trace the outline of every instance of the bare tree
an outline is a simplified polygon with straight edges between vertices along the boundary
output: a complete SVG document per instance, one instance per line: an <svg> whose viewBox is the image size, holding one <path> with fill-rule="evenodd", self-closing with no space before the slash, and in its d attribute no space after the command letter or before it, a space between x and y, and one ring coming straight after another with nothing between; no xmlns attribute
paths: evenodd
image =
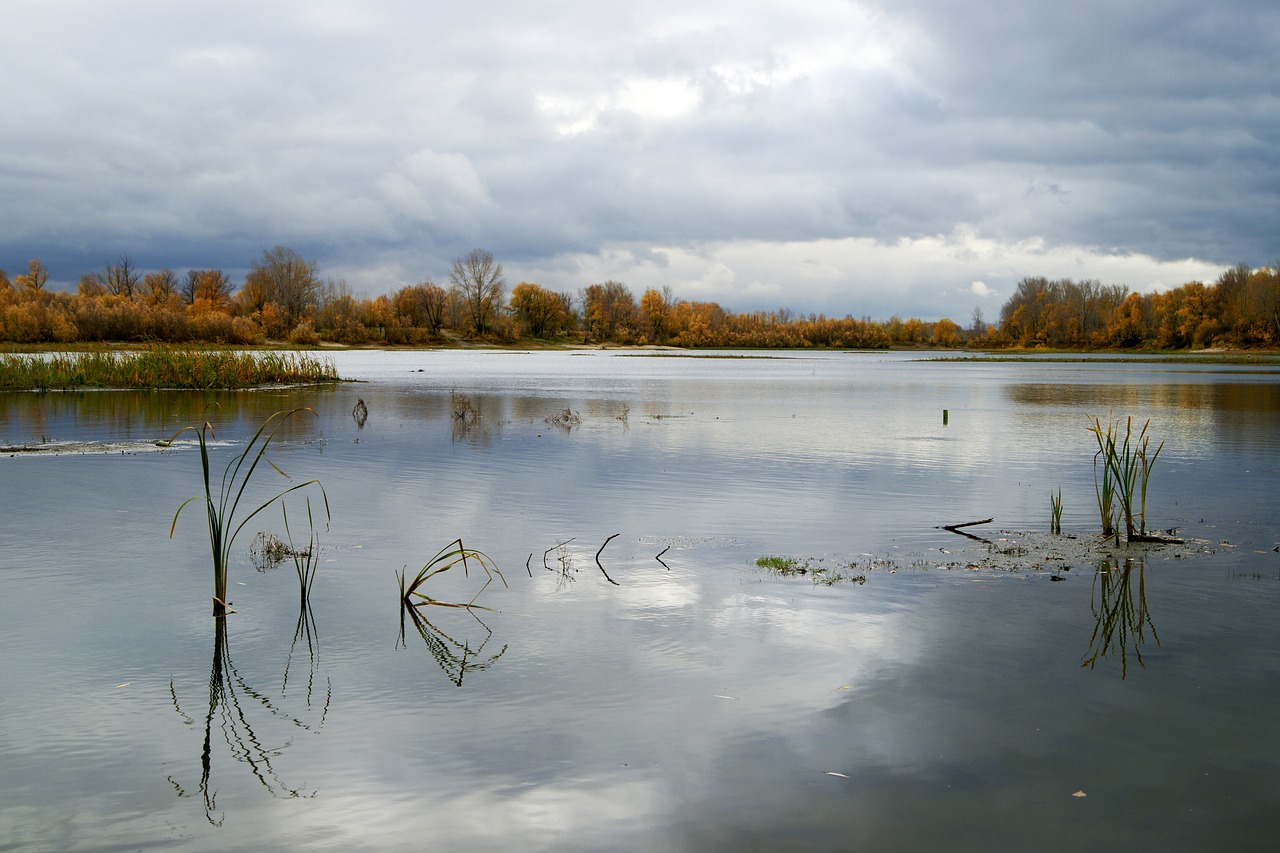
<svg viewBox="0 0 1280 853"><path fill-rule="evenodd" d="M449 281L459 293L465 305L476 334L483 334L489 329L496 314L502 305L505 289L505 282L502 265L496 262L490 252L482 249L474 249L465 256L455 259Z"/></svg>
<svg viewBox="0 0 1280 853"><path fill-rule="evenodd" d="M122 295L131 299L140 290L142 279L140 274L127 255L122 255L117 263L106 265L103 276L103 282L108 292L115 295Z"/></svg>

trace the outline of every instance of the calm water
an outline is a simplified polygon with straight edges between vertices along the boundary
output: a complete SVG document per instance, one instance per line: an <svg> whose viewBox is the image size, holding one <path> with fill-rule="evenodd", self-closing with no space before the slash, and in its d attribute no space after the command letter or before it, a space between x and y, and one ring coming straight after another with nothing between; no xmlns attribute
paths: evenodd
<svg viewBox="0 0 1280 853"><path fill-rule="evenodd" d="M896 354L800 353L762 359L592 353L356 352L335 355L340 372L361 385L238 394L88 393L0 395L0 445L63 450L0 455L0 849L883 850L1273 849L1280 834L1280 659L1277 476L1280 472L1280 375L1194 365L926 363ZM296 481L321 478L332 509L310 611L301 613L291 564L259 572L249 554L255 533L284 531L275 508L249 523L237 544L225 632L209 616L212 574L199 512L185 511L169 539L174 509L200 489L198 454L188 446L160 454L152 443L212 413L219 470L271 412L301 404L318 411L288 428L270 458ZM1096 529L1088 415L1147 417L1164 448L1155 470L1147 518L1196 544L1105 560L1051 547L985 564L992 548L937 529L944 524L995 517L976 531L1002 550L1049 525L1049 492L1062 488L1067 532L1087 543ZM456 537L492 556L503 573L477 600L489 610L424 607L420 625L400 618L397 571L415 571ZM865 579L826 586L756 568L759 556L782 555ZM440 601L470 601L484 575L453 570L431 582ZM450 391L466 393L481 413L469 426L451 417ZM260 500L290 483L266 471L250 487ZM582 422L566 429L547 420L568 407ZM358 399L369 409L362 427L351 413Z"/></svg>

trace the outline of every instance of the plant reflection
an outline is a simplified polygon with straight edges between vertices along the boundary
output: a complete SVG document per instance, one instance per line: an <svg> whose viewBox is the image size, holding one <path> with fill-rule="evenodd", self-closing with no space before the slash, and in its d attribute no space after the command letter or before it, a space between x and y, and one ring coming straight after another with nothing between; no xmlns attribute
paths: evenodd
<svg viewBox="0 0 1280 853"><path fill-rule="evenodd" d="M282 744L266 746L258 731L281 723L285 728L316 732L323 727L331 699L331 684L325 679L323 699L318 708L317 681L319 676L318 639L314 617L309 606L301 609L285 669L279 700L275 700L247 683L237 670L230 656L227 619L215 619L215 642L209 681L208 707L203 719L204 729L199 790L204 803L206 817L211 824L221 826L226 815L217 816L217 791L212 782L213 763L218 739L225 741L233 758L247 766L254 779L275 798L300 798L314 796L300 788L289 785L280 776L273 763L293 740L286 736ZM288 697L290 669L303 641L309 662L303 703L305 715L318 714L318 719L311 723L279 707ZM197 721L183 711L172 680L170 686L174 709L190 725L195 726ZM177 781L169 777L180 797L189 795ZM249 717L260 711L264 712L255 721Z"/></svg>
<svg viewBox="0 0 1280 853"><path fill-rule="evenodd" d="M451 682L460 688L465 674L487 670L506 652L508 645L504 644L498 652L485 659L482 654L494 633L474 612L475 608L429 602L415 605L402 603L400 634L398 645L407 648L406 615L426 645L437 664ZM425 608L434 606L441 607L435 614L438 621L455 617L459 625L450 627L452 634L446 632L425 617ZM473 649L471 640L464 632L475 629L466 621L469 616L483 631L483 638Z"/></svg>
<svg viewBox="0 0 1280 853"><path fill-rule="evenodd" d="M1089 650L1081 664L1093 669L1100 658L1104 658L1118 645L1123 678L1127 677L1128 654L1132 651L1139 665L1145 668L1142 652L1148 628L1158 647L1160 641L1146 603L1145 595L1144 562L1140 559L1125 558L1123 567L1113 560L1100 563L1094 578L1091 606L1096 620Z"/></svg>

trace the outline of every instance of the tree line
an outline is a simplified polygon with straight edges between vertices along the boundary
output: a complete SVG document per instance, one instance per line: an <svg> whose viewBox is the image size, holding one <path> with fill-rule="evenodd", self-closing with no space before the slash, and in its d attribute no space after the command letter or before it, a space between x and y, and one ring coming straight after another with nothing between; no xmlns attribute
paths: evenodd
<svg viewBox="0 0 1280 853"><path fill-rule="evenodd" d="M139 342L261 344L271 341L296 344L397 345L438 344L462 340L508 345L526 339L694 347L790 348L985 347L1131 347L1280 346L1280 275L1275 268L1234 267L1210 286L1195 281L1165 293L1137 294L1122 285L1102 285L1095 281L1023 279L1001 310L999 323L988 325L977 309L967 329L947 317L937 321L796 315L786 309L734 313L716 303L680 299L670 287L646 289L638 300L627 285L613 280L589 285L573 295L523 281L508 289L502 265L486 250L476 249L454 260L446 283L426 279L374 298L356 297L344 281L321 280L315 264L284 245L265 250L238 286L219 269L141 271L127 255L79 278L75 293L48 290L49 272L38 258L12 280L0 269L0 342Z"/></svg>

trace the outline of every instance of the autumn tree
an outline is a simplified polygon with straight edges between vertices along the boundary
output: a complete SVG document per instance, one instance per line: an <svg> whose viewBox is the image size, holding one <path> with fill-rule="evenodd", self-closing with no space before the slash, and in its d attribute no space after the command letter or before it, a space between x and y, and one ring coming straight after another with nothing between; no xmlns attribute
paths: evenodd
<svg viewBox="0 0 1280 853"><path fill-rule="evenodd" d="M506 284L501 263L496 262L491 253L486 250L475 248L466 255L454 260L450 276L450 284L455 288L474 331L479 336L489 330L502 303Z"/></svg>
<svg viewBox="0 0 1280 853"><path fill-rule="evenodd" d="M600 284L590 285L582 292L583 318L593 336L601 340L629 339L636 320L636 307L633 294L625 285L616 281L610 280Z"/></svg>
<svg viewBox="0 0 1280 853"><path fill-rule="evenodd" d="M17 276L14 281L20 287L30 292L38 292L43 291L47 282L49 273L43 262L38 259L30 259L28 266L28 272Z"/></svg>
<svg viewBox="0 0 1280 853"><path fill-rule="evenodd" d="M235 284L219 269L193 270L187 272L181 287L181 296L184 302L203 310L213 310L226 311L230 306Z"/></svg>
<svg viewBox="0 0 1280 853"><path fill-rule="evenodd" d="M174 272L168 268L146 274L143 278L143 292L150 303L157 305L163 305L168 303L171 297L177 295L178 279Z"/></svg>
<svg viewBox="0 0 1280 853"><path fill-rule="evenodd" d="M315 273L315 263L306 261L293 249L279 245L264 251L262 257L253 263L242 290L247 292L244 300L250 308L259 312L268 304L275 305L281 315L281 323L290 329L302 318L307 309L315 306L321 283Z"/></svg>
<svg viewBox="0 0 1280 853"><path fill-rule="evenodd" d="M644 326L650 339L657 342L666 342L672 331L671 313L676 301L670 286L666 286L660 291L654 288L645 289L639 304L639 313L641 322Z"/></svg>
<svg viewBox="0 0 1280 853"><path fill-rule="evenodd" d="M527 333L534 337L541 338L557 334L564 328L568 320L564 302L560 295L546 289L535 283L522 282L513 288L508 307Z"/></svg>

